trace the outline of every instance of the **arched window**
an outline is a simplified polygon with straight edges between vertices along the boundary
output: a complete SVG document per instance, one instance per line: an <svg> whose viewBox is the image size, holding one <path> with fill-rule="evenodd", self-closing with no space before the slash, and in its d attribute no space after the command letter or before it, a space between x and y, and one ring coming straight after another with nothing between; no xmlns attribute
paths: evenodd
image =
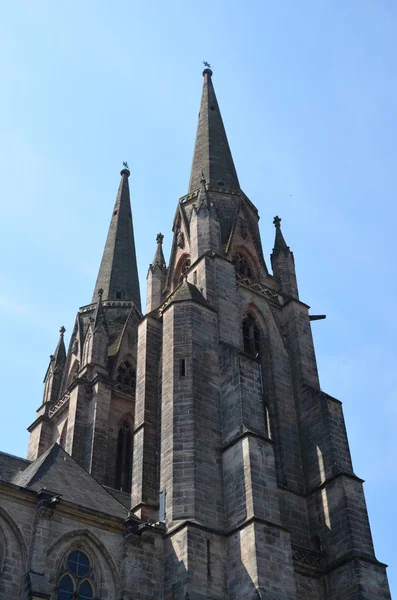
<svg viewBox="0 0 397 600"><path fill-rule="evenodd" d="M244 351L254 357L258 359L261 357L261 333L255 319L252 315L248 315L244 318L242 326L243 332Z"/></svg>
<svg viewBox="0 0 397 600"><path fill-rule="evenodd" d="M178 282L178 285L182 283L185 276L189 270L191 265L191 261L188 257L183 263L181 269Z"/></svg>
<svg viewBox="0 0 397 600"><path fill-rule="evenodd" d="M254 278L253 271L247 258L243 255L239 253L236 253L233 258L233 263L235 266L237 273L244 277L247 277L251 279Z"/></svg>
<svg viewBox="0 0 397 600"><path fill-rule="evenodd" d="M117 448L116 469L115 488L122 491L130 493L131 489L132 467L132 434L130 426L127 422L123 422L118 435Z"/></svg>
<svg viewBox="0 0 397 600"><path fill-rule="evenodd" d="M126 360L120 364L118 369L117 376L118 388L122 391L133 395L135 394L136 376L135 371L132 366L128 360Z"/></svg>
<svg viewBox="0 0 397 600"><path fill-rule="evenodd" d="M87 555L78 550L73 550L65 557L62 564L61 573L58 581L57 592L57 600L93 600L94 596L94 572L90 561Z"/></svg>

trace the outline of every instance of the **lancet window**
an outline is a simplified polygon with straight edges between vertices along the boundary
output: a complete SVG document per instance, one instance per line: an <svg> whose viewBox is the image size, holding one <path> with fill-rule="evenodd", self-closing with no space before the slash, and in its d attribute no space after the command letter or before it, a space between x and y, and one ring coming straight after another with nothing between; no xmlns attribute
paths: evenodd
<svg viewBox="0 0 397 600"><path fill-rule="evenodd" d="M95 585L94 572L91 562L88 556L79 550L73 550L65 557L62 564L60 576L58 580L57 593L57 600L94 600Z"/></svg>
<svg viewBox="0 0 397 600"><path fill-rule="evenodd" d="M254 277L253 270L247 257L239 253L236 253L233 258L233 262L235 266L237 273L243 277L247 277L251 279Z"/></svg>
<svg viewBox="0 0 397 600"><path fill-rule="evenodd" d="M121 426L118 435L117 446L116 469L115 488L128 493L131 491L132 467L132 432L129 423L125 421Z"/></svg>
<svg viewBox="0 0 397 600"><path fill-rule="evenodd" d="M244 351L257 359L261 359L261 332L255 319L252 315L248 314L244 319L242 325L243 333Z"/></svg>

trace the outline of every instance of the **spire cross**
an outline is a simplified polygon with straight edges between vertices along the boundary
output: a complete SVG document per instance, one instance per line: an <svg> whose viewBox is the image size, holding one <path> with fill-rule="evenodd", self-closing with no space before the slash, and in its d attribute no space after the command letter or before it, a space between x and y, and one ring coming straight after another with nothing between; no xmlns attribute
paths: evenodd
<svg viewBox="0 0 397 600"><path fill-rule="evenodd" d="M281 220L282 220L279 216L275 216L273 220L273 224L274 224L276 228L280 228Z"/></svg>
<svg viewBox="0 0 397 600"><path fill-rule="evenodd" d="M123 161L123 166L127 169L129 170L128 162L127 161Z"/></svg>
<svg viewBox="0 0 397 600"><path fill-rule="evenodd" d="M211 68L210 62L209 64L207 61L202 61L204 66L207 68Z"/></svg>
<svg viewBox="0 0 397 600"><path fill-rule="evenodd" d="M162 233L158 233L160 234L157 234L156 239L157 243L162 244L164 236Z"/></svg>
<svg viewBox="0 0 397 600"><path fill-rule="evenodd" d="M63 326L61 326L60 331L61 336L63 336L64 332L65 334L66 328Z"/></svg>

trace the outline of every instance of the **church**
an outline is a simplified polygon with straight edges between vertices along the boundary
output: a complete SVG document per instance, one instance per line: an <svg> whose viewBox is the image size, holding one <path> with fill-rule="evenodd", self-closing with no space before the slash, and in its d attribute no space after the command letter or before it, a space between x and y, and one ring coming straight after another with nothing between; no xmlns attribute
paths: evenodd
<svg viewBox="0 0 397 600"><path fill-rule="evenodd" d="M158 234L147 276L146 307L141 305L130 198L128 165L123 169L92 299L82 299L66 350L63 326L45 376L42 402L31 425L27 460L0 452L0 599L112 600L391 600L385 566L375 556L361 479L353 470L341 403L320 388L310 322L318 318L299 297L294 257L282 233L280 217L274 217L275 239L270 263L265 261L258 224L258 209L241 189L213 85L211 69L206 66L189 187L176 205L171 253L167 264L162 250L163 234Z"/></svg>

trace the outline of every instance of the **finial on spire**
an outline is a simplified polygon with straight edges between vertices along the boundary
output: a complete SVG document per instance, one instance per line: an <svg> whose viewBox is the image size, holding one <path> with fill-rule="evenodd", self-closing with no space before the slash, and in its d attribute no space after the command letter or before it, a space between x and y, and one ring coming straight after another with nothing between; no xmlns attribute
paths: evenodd
<svg viewBox="0 0 397 600"><path fill-rule="evenodd" d="M211 77L213 73L211 69L211 67L210 63L206 61L202 61L205 68L203 72L203 77L206 73L207 74Z"/></svg>
<svg viewBox="0 0 397 600"><path fill-rule="evenodd" d="M165 236L161 233L158 233L156 237L156 240L158 244L162 244L164 237Z"/></svg>
<svg viewBox="0 0 397 600"><path fill-rule="evenodd" d="M201 172L201 177L200 182L203 186L204 185L206 184L206 180L203 169Z"/></svg>
<svg viewBox="0 0 397 600"><path fill-rule="evenodd" d="M279 216L275 216L273 220L273 224L274 224L276 228L280 228L281 220L282 220Z"/></svg>
<svg viewBox="0 0 397 600"><path fill-rule="evenodd" d="M99 288L98 291L98 295L101 301L102 298L103 292L104 291L103 288Z"/></svg>
<svg viewBox="0 0 397 600"><path fill-rule="evenodd" d="M61 326L60 331L60 335L63 336L66 330L67 329L63 326Z"/></svg>
<svg viewBox="0 0 397 600"><path fill-rule="evenodd" d="M128 178L130 174L129 166L127 161L123 161L123 166L124 168L122 169L120 174L123 175L125 174Z"/></svg>

